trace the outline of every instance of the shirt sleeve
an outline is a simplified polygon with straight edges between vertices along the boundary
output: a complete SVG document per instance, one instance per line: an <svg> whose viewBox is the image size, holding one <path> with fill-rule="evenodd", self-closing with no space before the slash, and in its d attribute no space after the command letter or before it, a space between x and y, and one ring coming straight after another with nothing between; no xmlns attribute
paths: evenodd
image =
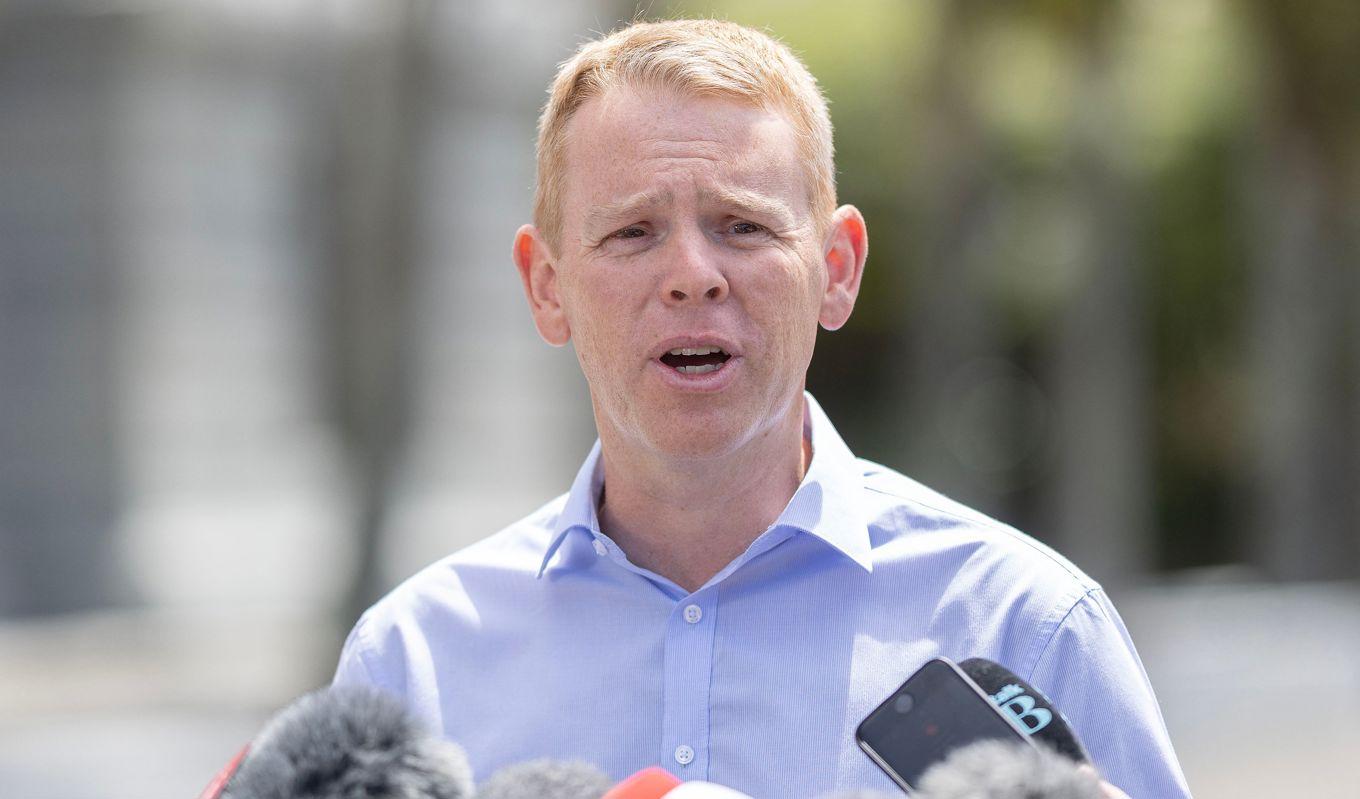
<svg viewBox="0 0 1360 799"><path fill-rule="evenodd" d="M1125 791L1133 799L1174 799L1191 797L1149 680L1121 618L1103 591L1096 589L1087 593L1068 611L1036 662L1030 681L1049 695L1087 748L1103 778Z"/></svg>
<svg viewBox="0 0 1360 799"><path fill-rule="evenodd" d="M392 694L392 687L379 681L369 667L365 660L365 650L366 642L364 632L367 617L362 617L349 634L341 651L335 674L332 681L332 686L343 686L358 685L375 687Z"/></svg>

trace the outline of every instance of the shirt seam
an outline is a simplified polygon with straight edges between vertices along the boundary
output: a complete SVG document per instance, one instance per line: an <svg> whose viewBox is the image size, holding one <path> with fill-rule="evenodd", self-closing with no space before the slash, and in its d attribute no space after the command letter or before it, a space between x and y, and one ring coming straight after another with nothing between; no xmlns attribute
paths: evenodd
<svg viewBox="0 0 1360 799"><path fill-rule="evenodd" d="M863 489L922 507L947 516L958 521L976 524L980 527L1002 534L1033 551L1061 569L1080 584L1087 593L1101 589L1101 586L1089 577L1042 548L1034 540L1005 524L985 517L977 518L971 517L910 497L865 484Z"/></svg>
<svg viewBox="0 0 1360 799"><path fill-rule="evenodd" d="M355 651L356 660L370 684L378 685L385 691L389 690L386 684L375 678L373 670L368 664L366 655L372 645L368 638L369 616L366 612L358 621L355 629L357 645Z"/></svg>
<svg viewBox="0 0 1360 799"><path fill-rule="evenodd" d="M1042 640L1043 645L1027 670L1026 679L1032 682L1035 674L1043 660L1051 649L1059 632L1063 629L1071 615L1085 602L1102 589L1097 587L1087 590L1080 596L1076 598L1054 625L1046 637L1036 637L1035 646Z"/></svg>
<svg viewBox="0 0 1360 799"><path fill-rule="evenodd" d="M715 665L717 656L716 645L716 630L720 613L719 608L722 598L722 588L714 592L714 601L711 611L712 617L709 631L708 686L707 694L705 698L705 726L704 733L705 759L704 780L711 779L713 763L713 757L712 714L714 702L713 691L714 687Z"/></svg>

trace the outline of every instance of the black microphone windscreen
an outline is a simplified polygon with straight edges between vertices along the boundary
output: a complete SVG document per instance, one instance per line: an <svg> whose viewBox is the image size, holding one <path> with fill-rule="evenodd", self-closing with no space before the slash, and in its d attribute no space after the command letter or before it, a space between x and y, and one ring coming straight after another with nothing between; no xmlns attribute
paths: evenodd
<svg viewBox="0 0 1360 799"><path fill-rule="evenodd" d="M961 670L989 695L1000 710L1018 723L1034 741L1046 744L1060 754L1080 763L1090 762L1089 755L1066 720L1049 699L1040 691L1002 665L982 658L972 658L958 663Z"/></svg>
<svg viewBox="0 0 1360 799"><path fill-rule="evenodd" d="M594 766L578 761L559 761L540 759L510 766L499 771L488 779L478 789L476 799L599 799L610 790L614 783L608 776Z"/></svg>
<svg viewBox="0 0 1360 799"><path fill-rule="evenodd" d="M302 697L276 715L251 744L247 755L225 789L223 799L464 799L472 795L471 769L461 748L429 734L398 700L375 690L356 686L323 689Z"/></svg>
<svg viewBox="0 0 1360 799"><path fill-rule="evenodd" d="M1093 770L1083 770L1070 759L1044 748L997 740L985 740L957 749L944 760L928 769L920 779L915 799L1101 799L1105 794Z"/></svg>

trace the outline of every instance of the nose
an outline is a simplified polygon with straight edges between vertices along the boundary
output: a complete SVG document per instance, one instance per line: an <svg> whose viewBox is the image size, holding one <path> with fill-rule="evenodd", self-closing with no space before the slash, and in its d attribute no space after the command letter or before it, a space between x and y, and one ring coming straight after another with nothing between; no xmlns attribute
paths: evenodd
<svg viewBox="0 0 1360 799"><path fill-rule="evenodd" d="M721 301L728 295L729 285L711 244L701 232L693 231L672 237L665 265L666 270L661 283L662 298L667 304L681 305L702 299Z"/></svg>

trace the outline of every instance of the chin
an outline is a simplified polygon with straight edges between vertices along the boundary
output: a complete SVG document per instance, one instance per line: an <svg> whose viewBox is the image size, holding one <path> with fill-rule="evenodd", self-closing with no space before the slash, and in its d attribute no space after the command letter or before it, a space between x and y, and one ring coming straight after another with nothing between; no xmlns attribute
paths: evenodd
<svg viewBox="0 0 1360 799"><path fill-rule="evenodd" d="M647 437L655 450L672 457L686 459L705 459L723 456L735 451L750 438L749 426L734 424L715 425L705 424L667 425L663 423L659 428L648 431Z"/></svg>

